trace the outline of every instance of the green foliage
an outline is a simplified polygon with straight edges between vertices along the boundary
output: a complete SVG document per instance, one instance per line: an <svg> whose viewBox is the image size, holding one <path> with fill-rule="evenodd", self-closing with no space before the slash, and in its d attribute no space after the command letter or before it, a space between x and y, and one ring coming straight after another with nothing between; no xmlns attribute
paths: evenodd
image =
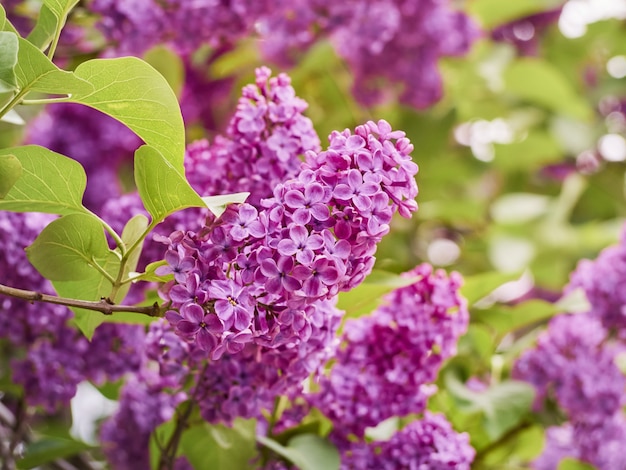
<svg viewBox="0 0 626 470"><path fill-rule="evenodd" d="M539 106L543 106L557 113L562 113L578 119L591 119L592 111L588 103L572 88L570 84L557 68L543 60L534 58L523 58L515 61L506 70L504 76L507 91Z"/></svg>
<svg viewBox="0 0 626 470"><path fill-rule="evenodd" d="M44 229L31 246L26 249L30 261L43 276L53 281L78 281L89 275L94 268L102 266L114 255L109 249L102 227L94 217L83 214L72 214L53 221Z"/></svg>
<svg viewBox="0 0 626 470"><path fill-rule="evenodd" d="M135 179L139 193L144 205L154 221L161 221L170 214L181 209L192 207L203 207L204 203L198 194L194 191L181 173L156 148L149 146L142 146L135 152Z"/></svg>
<svg viewBox="0 0 626 470"><path fill-rule="evenodd" d="M557 470L594 470L595 468L594 466L587 463L582 462L573 458L564 458L559 464Z"/></svg>
<svg viewBox="0 0 626 470"><path fill-rule="evenodd" d="M183 159L185 148L184 124L176 96L163 76L147 63L133 56L113 59L98 59L90 60L79 65L74 72L74 76L90 84L92 89L88 91L76 89L70 101L82 103L111 116L129 127L147 144L155 148L176 171L184 175Z"/></svg>
<svg viewBox="0 0 626 470"><path fill-rule="evenodd" d="M507 282L517 280L521 274L519 273L486 272L472 276L466 276L464 279L464 284L461 288L461 294L467 299L469 306L486 296L498 287Z"/></svg>
<svg viewBox="0 0 626 470"><path fill-rule="evenodd" d="M0 155L6 156L11 155L17 158L22 169L22 174L14 183L4 198L0 199L0 210L7 210L19 212L35 211L62 215L86 211L82 205L82 199L86 185L86 176L84 170L80 164L69 158L39 146L31 145L0 150Z"/></svg>
<svg viewBox="0 0 626 470"><path fill-rule="evenodd" d="M2 31L0 34L0 93L9 92L15 90L17 86L17 81L15 73L15 68L18 58L18 36L11 32Z"/></svg>
<svg viewBox="0 0 626 470"><path fill-rule="evenodd" d="M340 459L339 454L336 448L326 440L314 434L299 434L290 439L285 447L274 440L261 435L257 436L257 441L294 464L301 470L328 470L339 469L340 463Z"/></svg>
<svg viewBox="0 0 626 470"><path fill-rule="evenodd" d="M136 268L141 254L141 250L143 246L143 241L149 225L148 219L143 214L138 214L129 220L123 230L121 237L125 246L129 248L136 245L136 248L130 253L122 271L122 279L128 279L130 275ZM125 283L116 293L112 300L118 303L124 299L131 285L130 283ZM134 318L138 315L132 315Z"/></svg>
<svg viewBox="0 0 626 470"><path fill-rule="evenodd" d="M13 155L0 155L0 199L4 199L16 182L21 177L23 170L20 161Z"/></svg>
<svg viewBox="0 0 626 470"><path fill-rule="evenodd" d="M35 46L25 39L19 38L18 62L15 67L15 71L20 92L22 96L31 91L60 95L65 94L77 95L82 93L84 95L88 94L94 89L91 85L73 73L61 70L55 65Z"/></svg>
<svg viewBox="0 0 626 470"><path fill-rule="evenodd" d="M472 313L472 321L479 322L485 324L501 337L508 333L523 327L528 326L540 321L546 320L559 313L563 313L563 309L558 305L546 301L533 299L511 306L496 305L487 309L475 309Z"/></svg>
<svg viewBox="0 0 626 470"><path fill-rule="evenodd" d="M49 436L51 437L42 437L35 442L28 445L23 457L17 463L17 468L21 470L32 469L51 462L55 460L71 456L93 448L90 445L76 440Z"/></svg>
<svg viewBox="0 0 626 470"><path fill-rule="evenodd" d="M398 288L405 287L418 281L420 277L404 277L388 272L377 270L373 270L363 283L348 292L341 292L338 297L337 308L345 311L347 317L356 317L373 312L379 306L383 303L382 297L386 294Z"/></svg>
<svg viewBox="0 0 626 470"><path fill-rule="evenodd" d="M184 432L181 440L180 449L183 455L187 456L194 469L199 470L209 470L217 468L226 468L234 470L245 470L251 468L253 460L258 456L255 438L256 430L256 422L252 420L244 420L239 418L234 421L232 427L221 425L211 425L205 423L192 427Z"/></svg>
<svg viewBox="0 0 626 470"><path fill-rule="evenodd" d="M77 4L79 0L44 0L40 10L37 22L33 30L26 39L40 49L44 50L54 39L59 37L62 29L65 24L66 19L73 7Z"/></svg>
<svg viewBox="0 0 626 470"><path fill-rule="evenodd" d="M497 0L476 0L470 3L469 9L481 22L486 28L491 28L528 15L542 11L547 8L557 6L560 2L552 0L518 0L511 2L504 2Z"/></svg>
<svg viewBox="0 0 626 470"><path fill-rule="evenodd" d="M445 377L446 388L458 402L461 409L467 412L481 412L484 420L484 428L491 440L496 440L519 424L530 412L535 393L534 389L529 383L509 380L493 385L483 392L475 392L467 387L450 371Z"/></svg>

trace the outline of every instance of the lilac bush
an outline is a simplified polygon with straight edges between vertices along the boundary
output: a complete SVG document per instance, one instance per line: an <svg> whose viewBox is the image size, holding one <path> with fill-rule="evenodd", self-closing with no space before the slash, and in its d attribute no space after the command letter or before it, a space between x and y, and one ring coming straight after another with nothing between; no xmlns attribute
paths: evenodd
<svg viewBox="0 0 626 470"><path fill-rule="evenodd" d="M338 3L325 0L300 0L293 2L239 1L226 3L207 0L190 2L145 0L130 7L126 2L114 0L93 0L89 8L101 15L99 26L113 48L113 54L141 54L155 44L168 43L184 56L189 56L202 42L218 48L234 44L238 39L257 34L262 51L267 58L281 64L290 64L317 41L325 37L330 38L339 54L349 65L354 77L354 93L358 100L370 106L388 97L383 91L390 85L400 88L400 100L411 106L424 109L441 99L442 85L437 63L440 57L465 55L478 35L478 29L472 20L462 12L454 10L449 1L417 0L382 0L374 2L359 0Z"/></svg>

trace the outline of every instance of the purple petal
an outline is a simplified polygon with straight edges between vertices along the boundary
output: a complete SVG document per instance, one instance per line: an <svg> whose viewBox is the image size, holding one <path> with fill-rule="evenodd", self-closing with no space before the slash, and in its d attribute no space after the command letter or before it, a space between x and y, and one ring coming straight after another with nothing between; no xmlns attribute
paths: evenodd
<svg viewBox="0 0 626 470"><path fill-rule="evenodd" d="M278 244L277 248L279 253L284 256L291 256L295 254L298 250L297 246L293 240L283 239Z"/></svg>
<svg viewBox="0 0 626 470"><path fill-rule="evenodd" d="M177 323L176 327L183 335L187 336L191 336L197 333L201 329L199 323L191 322L187 320L182 320Z"/></svg>
<svg viewBox="0 0 626 470"><path fill-rule="evenodd" d="M327 221L330 216L330 212L327 206L322 204L316 204L311 207L311 213L313 217L319 221Z"/></svg>
<svg viewBox="0 0 626 470"><path fill-rule="evenodd" d="M344 200L348 200L351 198L354 193L353 189L348 186L349 185L343 184L338 184L335 188L333 192L333 196L339 199Z"/></svg>
<svg viewBox="0 0 626 470"><path fill-rule="evenodd" d="M316 203L324 199L324 189L319 183L314 183L305 188L305 198L311 203Z"/></svg>
<svg viewBox="0 0 626 470"><path fill-rule="evenodd" d="M311 219L311 212L309 209L303 208L299 208L293 213L292 218L293 222L299 225L304 225L308 224Z"/></svg>
<svg viewBox="0 0 626 470"><path fill-rule="evenodd" d="M169 323L173 326L177 326L176 325L179 321L183 320L183 318L180 314L175 311L171 310L168 310L165 315L165 317Z"/></svg>
<svg viewBox="0 0 626 470"><path fill-rule="evenodd" d="M284 198L286 205L292 208L297 208L301 207L305 205L305 198L303 194L299 191L295 190L290 190L285 194Z"/></svg>
<svg viewBox="0 0 626 470"><path fill-rule="evenodd" d="M247 311L240 306L236 306L234 309L235 318L234 323L235 328L240 331L245 329L250 326L251 318Z"/></svg>
<svg viewBox="0 0 626 470"><path fill-rule="evenodd" d="M189 303L180 308L180 313L185 319L199 324L204 321L205 312L203 308L197 304Z"/></svg>
<svg viewBox="0 0 626 470"><path fill-rule="evenodd" d="M289 276L285 276L282 280L282 284L287 291L292 292L297 290L301 288L301 284L298 280L293 277Z"/></svg>
<svg viewBox="0 0 626 470"><path fill-rule="evenodd" d="M214 349L217 345L217 338L210 333L206 329L201 329L198 333L196 338L196 342L199 348L203 350L208 352Z"/></svg>
<svg viewBox="0 0 626 470"><path fill-rule="evenodd" d="M275 261L272 259L266 259L261 262L260 266L260 270L265 277L272 278L278 276L280 273Z"/></svg>

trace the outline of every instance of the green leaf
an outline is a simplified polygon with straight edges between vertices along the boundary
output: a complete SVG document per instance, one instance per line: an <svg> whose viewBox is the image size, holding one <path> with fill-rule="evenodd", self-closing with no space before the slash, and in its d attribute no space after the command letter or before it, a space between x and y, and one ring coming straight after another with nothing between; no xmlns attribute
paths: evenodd
<svg viewBox="0 0 626 470"><path fill-rule="evenodd" d="M185 134L183 120L176 96L163 76L147 63L135 57L126 57L111 59L96 59L87 61L79 65L74 72L76 76L92 85L94 90L85 93L79 92L70 99L94 108L116 119L129 127L147 144L157 149L173 167L182 175L184 171L183 161L185 148Z"/></svg>
<svg viewBox="0 0 626 470"><path fill-rule="evenodd" d="M109 250L101 223L95 217L85 214L70 214L54 221L46 227L32 245L27 250L28 259L44 276L51 280L55 289L60 296L74 299L96 301L111 295L112 284L109 278L116 278L120 268L120 256ZM103 313L77 308L72 308L75 314L74 322L90 340L96 328L107 319ZM100 269L95 269L96 262ZM108 276L104 275L102 271L106 272Z"/></svg>
<svg viewBox="0 0 626 470"><path fill-rule="evenodd" d="M494 271L465 277L463 286L461 288L461 293L467 300L470 306L479 300L485 297L498 287L507 282L516 280L520 277L520 273L503 273Z"/></svg>
<svg viewBox="0 0 626 470"><path fill-rule="evenodd" d="M45 51L55 36L57 29L57 19L54 13L44 4L41 7L35 26L26 38L29 42L42 51Z"/></svg>
<svg viewBox="0 0 626 470"><path fill-rule="evenodd" d="M257 436L257 441L259 442L296 465L301 470L326 470L339 469L340 465L340 458L337 449L328 441L314 434L301 434L290 439L286 447L273 440L264 436Z"/></svg>
<svg viewBox="0 0 626 470"><path fill-rule="evenodd" d="M23 172L22 166L18 158L13 155L0 155L0 199L4 199L16 182L21 176Z"/></svg>
<svg viewBox="0 0 626 470"><path fill-rule="evenodd" d="M135 154L135 179L139 194L147 210L155 221L160 221L170 214L179 210L190 207L204 207L205 205L200 197L191 187L187 181L177 170L156 148L147 145L139 148Z"/></svg>
<svg viewBox="0 0 626 470"><path fill-rule="evenodd" d="M55 65L35 46L25 39L19 38L18 62L15 67L15 72L20 93L24 94L29 91L37 91L52 94L67 94L72 95L76 93L88 94L92 89L92 86L74 74L60 69Z"/></svg>
<svg viewBox="0 0 626 470"><path fill-rule="evenodd" d="M149 224L148 218L141 214L138 214L129 220L123 230L121 238L125 245L129 247L144 236ZM123 279L127 279L131 273L135 270L140 257L143 244L143 238L141 242L137 247L129 256L124 268ZM116 296L112 300L116 303L121 303L126 296L131 285L130 283L125 283L118 291ZM141 315L130 315L134 317L141 316ZM116 315L110 316L115 317Z"/></svg>
<svg viewBox="0 0 626 470"><path fill-rule="evenodd" d="M204 423L186 430L182 436L180 445L181 453L186 456L195 470L211 470L215 469L246 470L253 467L251 463L258 454L255 439L256 429L254 420L244 420L238 417L231 427L220 425L211 425Z"/></svg>
<svg viewBox="0 0 626 470"><path fill-rule="evenodd" d="M5 9L3 8L1 4L0 5L0 31L6 31L14 33L19 36L18 32L16 30L7 18Z"/></svg>
<svg viewBox="0 0 626 470"><path fill-rule="evenodd" d="M568 457L561 460L556 470L595 470L595 468L592 464L585 463L573 458Z"/></svg>
<svg viewBox="0 0 626 470"><path fill-rule="evenodd" d="M22 168L22 175L11 188L4 198L0 200L0 210L5 210L19 212L42 212L62 215L86 211L82 204L82 199L86 184L86 173L79 163L69 158L39 146L31 145L0 150L0 155L11 155L17 158Z"/></svg>
<svg viewBox="0 0 626 470"><path fill-rule="evenodd" d="M165 260L161 260L150 263L143 273L131 273L131 277L135 280L138 280L150 282L166 282L174 279L173 274L161 275L157 275L156 271L159 267L164 266L168 264Z"/></svg>
<svg viewBox="0 0 626 470"><path fill-rule="evenodd" d="M11 91L17 89L17 82L15 74L15 65L17 64L18 52L18 36L12 32L0 31L0 93Z"/></svg>
<svg viewBox="0 0 626 470"><path fill-rule="evenodd" d="M80 280L90 275L97 265L103 265L111 254L104 233L102 225L94 217L84 214L71 214L53 221L44 229L32 244L26 250L28 259L43 276L53 281L73 281Z"/></svg>
<svg viewBox="0 0 626 470"><path fill-rule="evenodd" d="M204 203L214 215L218 217L221 216L226 209L229 204L236 203L244 203L249 195L249 192L240 192L238 193L227 194L223 195L209 196L201 197Z"/></svg>
<svg viewBox="0 0 626 470"><path fill-rule="evenodd" d="M480 19L482 24L487 28L492 28L519 18L543 11L558 5L559 1L541 0L517 0L509 2L505 2L498 0L475 0L469 3L469 11L476 17Z"/></svg>
<svg viewBox="0 0 626 470"><path fill-rule="evenodd" d="M179 55L166 46L161 45L157 45L145 53L143 57L145 61L157 70L166 80L174 92L176 96L180 97L183 87L185 79L185 70L183 62Z"/></svg>
<svg viewBox="0 0 626 470"><path fill-rule="evenodd" d="M485 429L492 440L496 440L509 430L516 426L531 410L535 394L534 388L526 382L507 380L494 385L482 392L476 392L466 387L453 373L449 371L444 378L446 388L456 399L464 405L465 411L479 411L483 413Z"/></svg>
<svg viewBox="0 0 626 470"><path fill-rule="evenodd" d="M339 453L335 447L331 443L317 435L311 434L300 434L289 441L288 447L297 451L307 459L307 465L302 469L319 470L326 470L339 469L340 465L340 458Z"/></svg>
<svg viewBox="0 0 626 470"><path fill-rule="evenodd" d="M547 108L556 113L568 115L575 118L584 119L589 119L594 115L590 106L570 84L557 68L546 61L535 58L523 58L515 61L504 71L504 78L507 90L523 99Z"/></svg>
<svg viewBox="0 0 626 470"><path fill-rule="evenodd" d="M26 451L23 458L17 462L18 469L29 469L41 466L47 463L51 463L55 460L71 456L93 448L88 444L74 440L55 437L43 437L43 438L27 446Z"/></svg>
<svg viewBox="0 0 626 470"><path fill-rule="evenodd" d="M553 304L542 300L532 299L513 306L503 306L499 305L485 310L475 309L472 313L472 321L480 322L492 328L501 336L515 330L532 324L539 321L546 320L559 313L564 311L558 304Z"/></svg>
<svg viewBox="0 0 626 470"><path fill-rule="evenodd" d="M363 283L348 292L341 292L338 297L337 308L345 311L347 316L356 317L373 312L383 301L382 296L396 289L408 286L418 281L420 277L404 277L391 273L379 270L373 270L371 274L365 279Z"/></svg>
<svg viewBox="0 0 626 470"><path fill-rule="evenodd" d="M99 272L94 269L89 272L84 278L78 281L53 281L53 285L58 294L63 297L82 300L95 301L108 297L111 292L112 286L108 279ZM95 330L98 326L106 321L111 321L117 314L112 315L111 318L99 312L76 308L71 308L75 315L74 322L87 338L91 339ZM120 261L118 255L110 252L106 260L100 264L104 270L112 277L116 277L120 267ZM137 317L150 317L136 314ZM124 323L129 323L129 321L124 321Z"/></svg>

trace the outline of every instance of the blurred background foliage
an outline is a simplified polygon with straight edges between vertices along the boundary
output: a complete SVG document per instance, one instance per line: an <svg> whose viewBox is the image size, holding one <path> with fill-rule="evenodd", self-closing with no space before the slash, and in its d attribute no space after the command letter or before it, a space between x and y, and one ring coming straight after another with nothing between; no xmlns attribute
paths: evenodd
<svg viewBox="0 0 626 470"><path fill-rule="evenodd" d="M573 296L554 304L579 259L594 258L601 249L616 241L626 214L626 139L626 2L619 0L514 0L469 0L456 2L480 24L484 31L467 56L439 61L445 89L441 102L421 112L391 100L383 106L363 107L351 96L351 73L327 41L321 41L303 55L289 72L296 92L310 104L308 113L321 137L336 129L351 128L367 120L383 118L406 132L415 146L414 159L418 163L419 211L412 221L396 219L391 233L379 247L377 269L393 273L406 271L423 261L461 273L467 278L464 290L471 304L472 325L460 343L458 356L443 369L439 381L440 390L430 402L431 409L445 412L458 431L468 431L478 453L475 468L522 469L542 451L544 418L531 415L532 387L507 379L512 363L522 349L532 343L546 320L558 312L584 309L584 299ZM209 140L222 130L233 111L242 86L253 81L255 67L264 64L281 71L261 58L254 39L243 39L236 47L222 53L205 70L205 80L230 79L230 93L224 93L211 110L216 126L208 132ZM370 312L380 294L394 287L394 277L382 275L370 278L363 286L339 298L350 317ZM181 91L186 71L177 55L160 46L148 52L144 57L167 77L175 91ZM22 128L4 122L0 124L0 147L20 141ZM71 21L88 25L91 20L78 8ZM205 136L202 128L188 128L189 141ZM470 378L486 388L481 394L467 384ZM200 64L211 51L200 50L195 57ZM571 460L558 468L586 468ZM22 116L27 122L37 111L29 108Z"/></svg>

